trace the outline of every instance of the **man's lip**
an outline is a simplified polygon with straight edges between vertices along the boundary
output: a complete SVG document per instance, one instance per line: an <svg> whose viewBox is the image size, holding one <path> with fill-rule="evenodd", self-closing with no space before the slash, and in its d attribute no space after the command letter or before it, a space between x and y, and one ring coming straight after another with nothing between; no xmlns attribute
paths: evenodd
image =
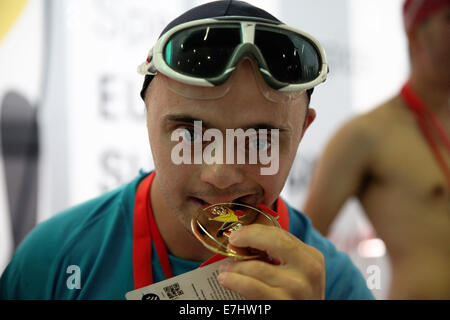
<svg viewBox="0 0 450 320"><path fill-rule="evenodd" d="M199 198L195 197L190 197L191 200L200 205L201 208L203 209L211 205L211 204Z"/></svg>
<svg viewBox="0 0 450 320"><path fill-rule="evenodd" d="M190 198L194 201L200 204L202 208L203 208L219 203L237 203L249 205L254 207L258 204L256 195L245 195L247 196L242 196L231 200L229 199L205 199L207 200L197 197L191 196Z"/></svg>

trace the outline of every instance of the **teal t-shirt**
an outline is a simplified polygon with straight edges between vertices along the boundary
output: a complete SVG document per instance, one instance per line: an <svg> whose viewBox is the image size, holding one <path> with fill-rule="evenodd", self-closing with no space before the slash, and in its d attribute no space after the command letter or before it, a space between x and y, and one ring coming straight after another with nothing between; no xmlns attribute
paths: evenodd
<svg viewBox="0 0 450 320"><path fill-rule="evenodd" d="M134 289L132 257L134 200L138 183L149 174L141 172L139 176L131 182L101 196L66 210L35 227L19 246L0 279L0 299L124 299L126 293ZM373 296L360 272L352 263L347 255L336 250L332 244L315 230L307 217L288 205L290 222L289 231L304 242L320 250L325 257L326 269L326 299L373 299ZM199 267L200 263L169 256L174 275L185 273ZM155 250L152 250L152 266L155 283L165 279ZM79 281L74 281L74 276L78 276Z"/></svg>

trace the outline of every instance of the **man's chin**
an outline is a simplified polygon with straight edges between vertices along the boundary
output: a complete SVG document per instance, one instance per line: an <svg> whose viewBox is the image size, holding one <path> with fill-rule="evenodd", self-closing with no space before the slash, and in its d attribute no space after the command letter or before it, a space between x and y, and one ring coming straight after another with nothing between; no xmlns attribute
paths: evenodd
<svg viewBox="0 0 450 320"><path fill-rule="evenodd" d="M191 197L188 197L177 210L175 210L176 215L175 213L177 219L179 223L181 223L186 230L193 236L191 226L191 221L194 216L196 216L197 212L202 208L208 206L203 204L199 201Z"/></svg>

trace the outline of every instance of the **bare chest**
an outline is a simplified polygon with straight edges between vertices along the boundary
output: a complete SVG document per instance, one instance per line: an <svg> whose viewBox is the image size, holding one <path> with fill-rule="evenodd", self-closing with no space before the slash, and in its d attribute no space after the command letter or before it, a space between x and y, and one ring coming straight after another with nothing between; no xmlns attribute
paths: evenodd
<svg viewBox="0 0 450 320"><path fill-rule="evenodd" d="M406 121L397 125L393 128L384 136L377 153L372 164L372 174L379 183L401 188L412 197L422 199L450 199L450 190L443 171L422 133L414 122ZM447 167L450 167L450 155L441 144L439 148Z"/></svg>

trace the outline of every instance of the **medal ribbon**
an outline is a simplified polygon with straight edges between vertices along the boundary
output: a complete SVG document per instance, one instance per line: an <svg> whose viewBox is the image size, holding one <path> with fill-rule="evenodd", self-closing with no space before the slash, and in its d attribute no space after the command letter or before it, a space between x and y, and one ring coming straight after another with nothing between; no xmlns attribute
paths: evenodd
<svg viewBox="0 0 450 320"><path fill-rule="evenodd" d="M133 227L133 265L134 287L137 289L147 286L153 283L152 263L152 243L153 243L166 279L171 278L173 274L169 259L167 250L156 223L151 209L150 196L150 191L152 182L155 176L155 172L152 172L149 176L143 179L137 190L135 200ZM289 230L289 215L287 206L279 196L276 203L277 213L264 205L258 205L258 208L274 216L279 216L278 221L283 229ZM201 267L218 261L227 257L216 253L216 255L204 262Z"/></svg>
<svg viewBox="0 0 450 320"><path fill-rule="evenodd" d="M153 283L153 276L151 264L152 256L152 243L153 241L164 274L167 279L172 277L173 275L166 247L157 226L151 209L150 198L150 193L151 185L155 175L155 171L143 180L136 193L134 214L133 231L133 254L134 284L136 289L146 286Z"/></svg>
<svg viewBox="0 0 450 320"><path fill-rule="evenodd" d="M421 130L435 158L442 170L446 179L448 185L450 188L450 170L439 148L437 140L439 139L448 153L450 153L450 139L443 126L435 115L430 111L426 105L414 91L412 90L410 82L407 82L401 90L401 94L408 108L412 111Z"/></svg>

